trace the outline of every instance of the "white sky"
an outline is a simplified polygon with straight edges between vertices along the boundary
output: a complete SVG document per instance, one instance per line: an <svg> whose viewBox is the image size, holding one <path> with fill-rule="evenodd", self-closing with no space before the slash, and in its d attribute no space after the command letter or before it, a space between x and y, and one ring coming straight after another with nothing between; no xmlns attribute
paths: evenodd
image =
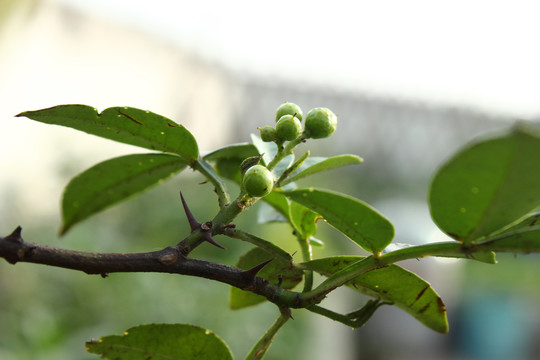
<svg viewBox="0 0 540 360"><path fill-rule="evenodd" d="M238 70L275 77L297 79L300 87L303 81L334 85L372 93L467 106L517 117L532 117L540 114L540 49L538 42L540 31L540 3L536 1L430 1L419 0L399 1L283 1L261 2L246 0L219 1L131 0L58 0L72 4L117 21L144 28L169 40L193 49L206 57Z"/></svg>

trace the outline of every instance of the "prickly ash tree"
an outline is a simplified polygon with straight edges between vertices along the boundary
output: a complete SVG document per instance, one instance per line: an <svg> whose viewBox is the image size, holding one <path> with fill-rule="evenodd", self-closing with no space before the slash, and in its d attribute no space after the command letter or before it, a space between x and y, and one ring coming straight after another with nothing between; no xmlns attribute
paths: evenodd
<svg viewBox="0 0 540 360"><path fill-rule="evenodd" d="M353 155L340 155L327 158L311 157L308 150L299 156L294 152L298 144L330 136L336 130L337 120L332 111L324 108L313 109L305 117L297 104L285 103L276 111L276 124L260 127L262 139L253 135L251 144L235 144L201 156L195 138L184 127L160 115L128 107L112 107L99 113L92 107L80 105L63 105L41 110L24 112L18 115L44 123L66 126L108 139L149 149L155 152L118 157L98 164L73 178L65 188L62 203L62 234L81 221L190 167L204 175L214 188L220 211L211 219L197 220L190 210L183 193L180 197L191 231L182 241L159 251L121 254L91 253L54 248L23 240L20 226L0 241L0 256L10 263L30 262L76 270L105 277L114 272L160 272L194 276L218 281L231 285L230 305L238 309L265 301L273 302L279 309L278 319L253 347L246 359L262 359L277 332L293 315L293 309L303 309L329 318L354 328L361 327L382 304L398 306L429 328L444 333L448 331L445 304L427 281L394 264L403 260L430 256L459 258L495 264L495 252L527 253L540 251L540 215L534 212L540 204L540 130L527 124L517 124L507 132L484 138L468 145L441 167L434 177L429 190L429 204L433 220L453 241L414 246L404 246L394 251L384 251L394 238L394 228L387 219L366 203L341 193L313 188L299 188L295 182L311 175L344 166L362 163L362 159ZM227 346L213 333L195 326L179 324L152 324L131 328L122 336L107 336L87 342L88 351L109 359L143 359L150 354L158 354L169 359L233 359ZM283 221L289 223L298 241L298 254L295 258L268 239L263 239L236 227L233 220L258 201L263 201L270 205ZM367 257L345 256L312 259L311 246L320 242L314 236L321 218L371 254ZM214 238L216 234L251 243L254 247L232 266L191 258L190 253L200 245L207 244L224 249ZM340 314L323 307L326 295L342 285L373 297L357 310L347 314ZM224 178L238 183L238 196L232 198ZM314 271L327 278L317 285L313 280Z"/></svg>

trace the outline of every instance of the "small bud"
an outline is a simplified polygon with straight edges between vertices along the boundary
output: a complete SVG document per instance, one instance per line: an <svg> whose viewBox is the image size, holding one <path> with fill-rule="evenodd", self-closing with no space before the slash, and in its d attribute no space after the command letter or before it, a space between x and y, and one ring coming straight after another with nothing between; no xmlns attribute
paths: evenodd
<svg viewBox="0 0 540 360"><path fill-rule="evenodd" d="M336 129L337 125L337 117L330 109L326 108L314 108L307 113L305 120L305 132L307 137L316 139L320 138L324 138L328 137L333 134Z"/></svg>
<svg viewBox="0 0 540 360"><path fill-rule="evenodd" d="M276 130L274 127L270 126L265 126L261 128L259 127L260 134L262 141L267 142L273 142L277 140L278 139Z"/></svg>
<svg viewBox="0 0 540 360"><path fill-rule="evenodd" d="M283 115L279 120L276 125L277 136L280 140L285 141L289 141L293 140L297 138L301 135L302 131L302 126L300 120L296 116L292 115Z"/></svg>
<svg viewBox="0 0 540 360"><path fill-rule="evenodd" d="M289 115L294 116L300 120L304 119L303 118L303 113L300 107L297 105L293 103L289 102L285 102L278 107L276 111L276 118L275 116L276 123L282 116L287 115Z"/></svg>

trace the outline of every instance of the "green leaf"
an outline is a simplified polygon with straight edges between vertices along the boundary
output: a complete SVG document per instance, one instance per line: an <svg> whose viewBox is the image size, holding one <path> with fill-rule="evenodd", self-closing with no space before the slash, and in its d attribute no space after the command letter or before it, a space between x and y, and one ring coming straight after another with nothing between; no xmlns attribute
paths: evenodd
<svg viewBox="0 0 540 360"><path fill-rule="evenodd" d="M152 186L184 169L187 165L186 160L178 156L166 154L134 154L115 158L105 161L94 166L73 178L65 188L62 202L63 224L59 233L63 234L74 225L91 216L123 200Z"/></svg>
<svg viewBox="0 0 540 360"><path fill-rule="evenodd" d="M507 134L477 142L465 148L448 161L436 174L431 185L429 200L432 218L441 229L456 240L469 244L498 231L521 218L540 206L540 170L540 131L536 128L520 124Z"/></svg>
<svg viewBox="0 0 540 360"><path fill-rule="evenodd" d="M290 219L292 224L296 231L299 231L304 239L310 239L316 232L316 222L321 216L302 205L296 202L292 202L290 208Z"/></svg>
<svg viewBox="0 0 540 360"><path fill-rule="evenodd" d="M264 267L257 275L267 280L271 283L278 284L280 275L282 279L281 287L285 289L292 289L302 280L303 272L300 270L293 269L291 263L283 261L278 258L274 258L274 260ZM258 304L267 300L264 297L250 292L239 289L235 287L231 287L229 303L231 309L238 309ZM259 248L253 248L241 257L236 265L238 268L247 270L273 257L269 253Z"/></svg>
<svg viewBox="0 0 540 360"><path fill-rule="evenodd" d="M177 154L188 160L195 160L198 156L198 146L192 134L182 126L160 115L151 112L129 107L113 107L106 109L99 114L95 108L84 105L61 105L35 111L26 111L16 116L23 116L41 122L69 127L112 140L149 149Z"/></svg>
<svg viewBox="0 0 540 360"><path fill-rule="evenodd" d="M292 200L301 204L319 214L331 225L343 233L363 248L374 253L380 252L392 241L394 234L394 229L392 225L388 220L375 210L365 203L355 198L334 192L320 190L309 188L283 192L283 194Z"/></svg>
<svg viewBox="0 0 540 360"><path fill-rule="evenodd" d="M207 161L211 161L215 162L215 168L217 173L221 176L239 183L241 182L240 165L245 158L259 155L257 148L254 145L246 143L240 143L238 144L233 144L214 151L204 156L203 159Z"/></svg>
<svg viewBox="0 0 540 360"><path fill-rule="evenodd" d="M104 336L97 340L86 342L87 351L94 354L99 354L103 359L158 360L230 360L234 359L229 349L222 339L210 331L200 327L184 324L148 324L130 328L121 335Z"/></svg>
<svg viewBox="0 0 540 360"><path fill-rule="evenodd" d="M396 265L391 265L386 267L367 272L355 278L347 285L358 291L385 301L391 302L414 317L424 325L438 332L444 333L448 332L448 324L445 306L439 295L431 288L430 284L416 275ZM329 276L365 258L357 256L338 256L319 259L307 262L302 265L325 276Z"/></svg>
<svg viewBox="0 0 540 360"><path fill-rule="evenodd" d="M295 172L291 177L281 183L285 184L296 181L302 178L321 172L348 165L363 163L363 159L355 155L344 154L344 155L335 156L330 158L318 157L312 157L306 160L303 165L299 169L299 171Z"/></svg>
<svg viewBox="0 0 540 360"><path fill-rule="evenodd" d="M289 211L290 203L288 199L282 193L273 192L261 199L268 204L288 221L289 217Z"/></svg>
<svg viewBox="0 0 540 360"><path fill-rule="evenodd" d="M213 161L223 159L240 159L240 161L249 157L255 156L259 155L257 149L254 145L247 143L239 143L237 144L232 144L221 148L207 154L203 158L204 160L209 161Z"/></svg>

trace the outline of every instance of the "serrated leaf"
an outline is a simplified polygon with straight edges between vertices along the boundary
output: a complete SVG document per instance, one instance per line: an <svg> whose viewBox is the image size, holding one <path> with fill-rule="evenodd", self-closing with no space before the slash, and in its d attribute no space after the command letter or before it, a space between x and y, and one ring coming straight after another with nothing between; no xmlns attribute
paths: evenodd
<svg viewBox="0 0 540 360"><path fill-rule="evenodd" d="M275 257L274 260L264 267L257 275L267 280L271 283L277 284L281 275L282 282L281 287L285 289L292 289L302 280L303 272L292 268L291 262L285 262ZM238 309L258 304L267 300L264 297L250 292L239 289L235 287L231 287L229 299L229 304L231 309ZM273 257L269 253L259 248L253 248L242 256L239 260L236 266L241 269L247 270Z"/></svg>
<svg viewBox="0 0 540 360"><path fill-rule="evenodd" d="M85 105L60 105L50 108L33 111L27 111L17 115L26 117L43 123L59 125L69 127L112 140L149 149L177 154L188 160L195 160L198 156L198 148L197 143L192 134L182 126L165 117L151 112L129 107L111 107L98 114L95 108Z"/></svg>
<svg viewBox="0 0 540 360"><path fill-rule="evenodd" d="M448 332L448 324L445 306L440 297L431 287L429 283L412 273L396 265L391 265L386 267L370 271L355 278L346 285L356 290L382 300L391 302L411 315L426 326L438 332L444 333ZM325 276L329 276L363 259L363 257L355 256L339 256L319 259L307 262L302 265Z"/></svg>
<svg viewBox="0 0 540 360"><path fill-rule="evenodd" d="M234 359L229 349L222 339L210 331L200 327L184 324L148 324L134 327L129 329L122 335L115 335L105 336L97 340L86 342L87 351L94 354L99 354L103 359L158 360L230 360Z"/></svg>
<svg viewBox="0 0 540 360"><path fill-rule="evenodd" d="M328 223L340 231L363 248L374 253L382 251L392 240L394 235L394 229L391 223L379 213L367 204L355 198L346 195L328 191L310 188L282 192L288 198L303 205L322 216Z"/></svg>
<svg viewBox="0 0 540 360"><path fill-rule="evenodd" d="M187 166L186 160L178 156L166 154L135 154L114 158L95 165L72 179L65 188L62 201L63 224L60 232L62 235L74 225L95 214L146 189L179 172Z"/></svg>
<svg viewBox="0 0 540 360"><path fill-rule="evenodd" d="M355 155L345 154L328 158L320 157L312 157L306 160L303 165L299 169L299 171L295 172L291 177L281 183L285 184L296 181L302 178L321 172L326 171L348 165L363 163L363 159Z"/></svg>
<svg viewBox="0 0 540 360"><path fill-rule="evenodd" d="M515 127L510 133L476 142L462 150L447 162L436 174L431 185L429 200L432 218L441 229L456 240L469 244L500 230L524 216L540 206L540 155L540 133L538 129L522 124Z"/></svg>

